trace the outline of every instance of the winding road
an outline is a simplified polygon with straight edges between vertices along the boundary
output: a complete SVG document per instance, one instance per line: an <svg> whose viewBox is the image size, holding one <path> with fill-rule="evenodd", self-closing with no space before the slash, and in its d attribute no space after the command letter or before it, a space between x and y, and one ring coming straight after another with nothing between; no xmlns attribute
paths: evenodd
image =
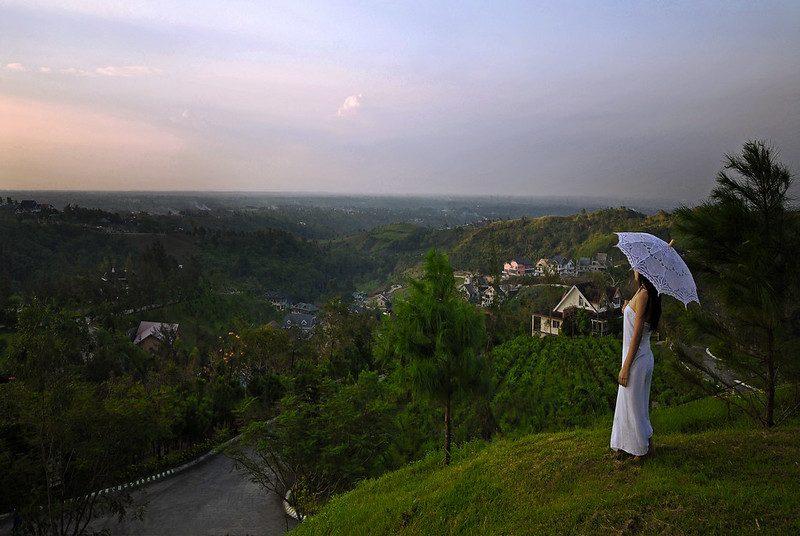
<svg viewBox="0 0 800 536"><path fill-rule="evenodd" d="M223 455L218 455L171 478L156 482L134 493L135 503L146 502L143 518L139 520L130 518L120 523L115 519L102 519L93 523L93 530L107 530L113 535L153 536L160 535L228 535L233 536L256 535L281 535L294 525L294 520L285 515L281 502L277 496L262 489L235 470L232 461Z"/></svg>

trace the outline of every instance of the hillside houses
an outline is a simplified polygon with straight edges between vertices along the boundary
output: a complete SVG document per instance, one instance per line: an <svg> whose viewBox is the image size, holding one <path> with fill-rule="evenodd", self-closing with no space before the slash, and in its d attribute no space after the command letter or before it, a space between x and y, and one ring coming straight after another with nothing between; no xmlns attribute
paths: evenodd
<svg viewBox="0 0 800 536"><path fill-rule="evenodd" d="M536 271L536 265L531 261L523 257L517 257L505 263L503 269L503 275L507 277L531 275Z"/></svg>
<svg viewBox="0 0 800 536"><path fill-rule="evenodd" d="M559 255L541 258L534 263L521 257L516 257L504 264L501 278L506 279L510 277L533 276L538 277L559 275L560 276L577 276L588 273L602 271L609 265L608 253L597 253L593 258L581 257L577 259L572 259Z"/></svg>
<svg viewBox="0 0 800 536"><path fill-rule="evenodd" d="M533 336L557 335L563 332L565 321L578 310L582 310L587 313L590 324L589 328L591 333L600 336L610 334L611 330L611 321L619 317L621 313L621 295L619 289L614 287L600 287L592 283L579 283L569 288L552 310L537 312L532 315L531 332Z"/></svg>
<svg viewBox="0 0 800 536"><path fill-rule="evenodd" d="M498 285L494 285L494 278L490 276L463 274L464 282L457 288L467 301L478 305L485 308L490 307L499 301L506 299L518 291L521 285L502 284Z"/></svg>
<svg viewBox="0 0 800 536"><path fill-rule="evenodd" d="M285 329L298 329L305 333L312 331L317 326L317 317L312 314L308 314L292 312L285 316L281 326Z"/></svg>
<svg viewBox="0 0 800 536"><path fill-rule="evenodd" d="M271 291L266 293L265 297L270 303L274 307L279 311L286 312L280 325L283 329L298 329L304 334L308 334L315 328L318 323L317 315L319 311L319 307L314 304L306 302L295 302L290 298L278 292Z"/></svg>
<svg viewBox="0 0 800 536"><path fill-rule="evenodd" d="M542 258L537 261L535 266L535 270L534 275L539 276L546 276L558 274L560 268L556 260L547 258Z"/></svg>

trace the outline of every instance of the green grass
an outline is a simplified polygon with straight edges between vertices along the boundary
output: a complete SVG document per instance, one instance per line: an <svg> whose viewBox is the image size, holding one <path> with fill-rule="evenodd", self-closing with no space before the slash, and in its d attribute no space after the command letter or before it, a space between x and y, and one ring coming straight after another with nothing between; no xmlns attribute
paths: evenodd
<svg viewBox="0 0 800 536"><path fill-rule="evenodd" d="M351 492L336 497L317 514L300 525L292 534L746 534L800 534L800 428L794 423L768 432L748 425L742 418L730 414L723 402L709 399L653 413L657 455L642 462L616 462L610 457L608 443L610 430L606 423L590 429L532 435L464 445L456 453L451 467L443 467L438 453L377 479L365 481Z"/></svg>

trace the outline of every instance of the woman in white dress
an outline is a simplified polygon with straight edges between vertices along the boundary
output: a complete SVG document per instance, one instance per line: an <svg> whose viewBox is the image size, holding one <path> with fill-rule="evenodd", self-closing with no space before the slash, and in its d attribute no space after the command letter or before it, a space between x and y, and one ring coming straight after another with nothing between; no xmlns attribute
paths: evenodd
<svg viewBox="0 0 800 536"><path fill-rule="evenodd" d="M610 444L612 449L618 453L622 451L637 457L642 457L650 452L652 445L652 428L649 417L649 395L654 362L654 358L650 345L650 334L657 328L661 313L661 301L656 289L644 276L634 270L634 277L638 287L637 291L624 308L622 362L618 380L619 385Z"/></svg>

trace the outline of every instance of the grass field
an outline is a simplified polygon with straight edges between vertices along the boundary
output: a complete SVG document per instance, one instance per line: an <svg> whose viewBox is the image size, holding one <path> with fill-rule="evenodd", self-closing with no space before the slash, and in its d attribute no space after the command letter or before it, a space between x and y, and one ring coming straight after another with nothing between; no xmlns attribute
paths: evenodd
<svg viewBox="0 0 800 536"><path fill-rule="evenodd" d="M752 426L742 419L730 418L724 403L710 399L654 412L656 455L641 462L613 460L608 450L609 427L604 423L590 429L533 435L464 445L458 450L450 467L443 467L439 453L375 480L365 481L353 491L334 498L324 509L294 530L293 534L704 534L800 534L800 427L795 423L767 431Z"/></svg>

